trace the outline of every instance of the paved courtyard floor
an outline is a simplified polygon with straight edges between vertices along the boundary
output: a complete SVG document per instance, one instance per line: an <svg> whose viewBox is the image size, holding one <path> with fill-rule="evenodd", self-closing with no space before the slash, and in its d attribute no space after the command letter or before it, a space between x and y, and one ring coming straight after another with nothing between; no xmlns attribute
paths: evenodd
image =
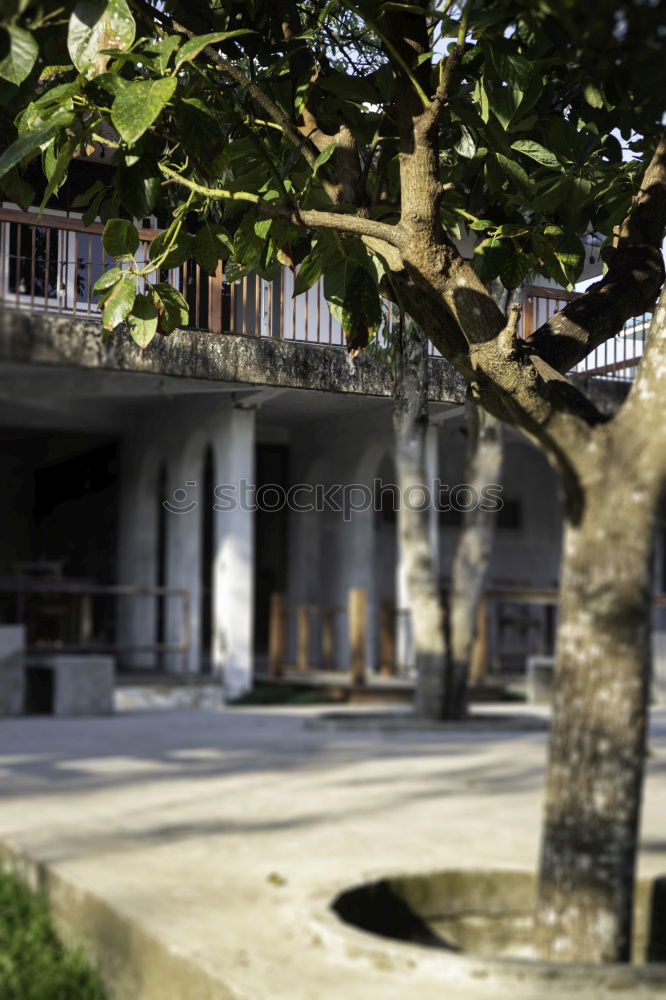
<svg viewBox="0 0 666 1000"><path fill-rule="evenodd" d="M358 725L354 709L342 710L343 723L321 722L322 709L228 709L215 711L127 712L103 719L17 719L0 721L0 854L48 887L59 924L72 939L88 939L118 1000L422 1000L530 996L529 987L509 989L485 980L441 983L438 952L414 963L411 946L394 944L342 927L327 907L337 892L356 883L397 872L422 872L453 867L535 869L537 861L546 737L539 711L513 706L486 710L480 723L435 730ZM640 859L642 875L666 874L666 709L653 712Z"/></svg>

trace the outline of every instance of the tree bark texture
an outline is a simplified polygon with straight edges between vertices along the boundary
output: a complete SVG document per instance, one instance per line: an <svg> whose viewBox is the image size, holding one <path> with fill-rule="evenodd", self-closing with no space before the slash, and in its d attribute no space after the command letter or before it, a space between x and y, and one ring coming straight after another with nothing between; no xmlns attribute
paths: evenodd
<svg viewBox="0 0 666 1000"><path fill-rule="evenodd" d="M491 555L495 531L496 514L478 506L464 513L463 523L452 566L448 625L449 643L445 699L445 713L448 718L464 718L466 714L470 657L477 627L479 605ZM502 430L500 421L484 411L470 398L465 405L467 436L467 452L464 482L479 495L486 485L500 483L503 458Z"/></svg>
<svg viewBox="0 0 666 1000"><path fill-rule="evenodd" d="M432 548L429 504L418 505L418 497L426 482L426 435L428 424L427 338L413 323L407 332L401 329L396 350L396 376L394 396L394 421L396 464L401 501L399 516L399 547L405 571L416 672L415 711L420 718L441 719L444 713L446 646L444 611L438 586Z"/></svg>

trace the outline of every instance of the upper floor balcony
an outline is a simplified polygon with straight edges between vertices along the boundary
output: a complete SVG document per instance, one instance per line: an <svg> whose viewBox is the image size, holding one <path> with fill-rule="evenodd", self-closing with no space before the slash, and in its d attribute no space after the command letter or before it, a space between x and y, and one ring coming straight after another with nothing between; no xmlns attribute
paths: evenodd
<svg viewBox="0 0 666 1000"><path fill-rule="evenodd" d="M93 290L96 281L115 261L107 255L102 244L102 223L85 226L80 218L70 214L50 212L37 221L35 214L6 205L0 208L0 305L23 310L36 310L81 318L99 319L100 313ZM207 276L192 259L176 269L153 273L151 281L169 280L186 298L190 312L190 328L215 334L256 337L287 342L343 347L346 339L339 323L328 310L321 279L307 292L294 297L294 274L285 266L277 278L270 282L251 274L236 282L227 282L221 266L214 277ZM650 313L630 321L618 336L599 347L574 369L575 374L629 382L634 377L649 329ZM528 286L524 291L521 331L525 337L578 294L555 288ZM159 230L140 228L141 243L136 258L139 264L147 262L150 243ZM431 354L436 357L439 353L431 346ZM387 328L392 322L387 310Z"/></svg>

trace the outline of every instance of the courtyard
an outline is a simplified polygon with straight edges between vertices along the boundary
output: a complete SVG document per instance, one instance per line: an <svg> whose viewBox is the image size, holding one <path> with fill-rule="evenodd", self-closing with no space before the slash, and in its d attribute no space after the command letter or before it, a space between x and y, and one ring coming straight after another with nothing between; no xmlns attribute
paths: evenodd
<svg viewBox="0 0 666 1000"><path fill-rule="evenodd" d="M3 720L0 730L3 806L0 821L0 853L34 885L46 887L58 928L67 942L83 943L118 1000L225 1000L231 998L326 1000L342 997L392 999L569 996L556 978L537 987L516 977L485 976L482 962L456 966L455 957L364 933L343 924L329 908L337 894L354 885L396 873L422 873L449 868L537 870L548 710L518 705L477 707L469 723L441 725L415 724L400 710L315 707L120 712L115 717L67 719L40 717ZM651 878L666 872L666 708L652 711L638 875ZM577 993L589 998L609 995L590 975ZM648 987L632 996L659 996L659 987Z"/></svg>

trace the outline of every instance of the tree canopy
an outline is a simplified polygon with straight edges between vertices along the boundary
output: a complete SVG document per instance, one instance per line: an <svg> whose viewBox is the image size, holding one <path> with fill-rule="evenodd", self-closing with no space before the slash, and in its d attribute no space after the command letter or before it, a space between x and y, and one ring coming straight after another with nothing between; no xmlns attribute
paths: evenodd
<svg viewBox="0 0 666 1000"><path fill-rule="evenodd" d="M346 330L350 350L362 349L381 324L380 291L399 301L402 294L390 258L400 247L406 215L419 216L421 203L432 202L441 246L449 246L468 230L478 235L472 264L483 284L498 277L509 290L534 271L570 287L584 267L586 233L602 234L610 261L614 232L625 218L657 141L663 110L663 89L654 84L663 72L664 42L657 6L638 2L579 5L569 0L420 3L357 0L208 0L185 4L178 0L82 0L56 3L10 0L0 46L0 98L7 112L0 179L5 195L25 206L36 198L22 171L27 161L40 155L46 182L36 201L44 205L63 183L72 159L101 143L112 151L113 173L77 200L87 221L99 216L106 222L105 247L118 261L130 260L139 243L135 228L124 220L159 213L166 231L152 246L150 266L111 270L98 284L108 330L129 317L130 330L141 344L185 321L186 307L179 293L162 283L142 286L146 273L193 257L210 274L222 258L229 281L254 271L270 279L283 264L297 268L296 292L302 292L323 275L326 299ZM429 178L412 177L406 163L415 140L431 147Z"/></svg>

